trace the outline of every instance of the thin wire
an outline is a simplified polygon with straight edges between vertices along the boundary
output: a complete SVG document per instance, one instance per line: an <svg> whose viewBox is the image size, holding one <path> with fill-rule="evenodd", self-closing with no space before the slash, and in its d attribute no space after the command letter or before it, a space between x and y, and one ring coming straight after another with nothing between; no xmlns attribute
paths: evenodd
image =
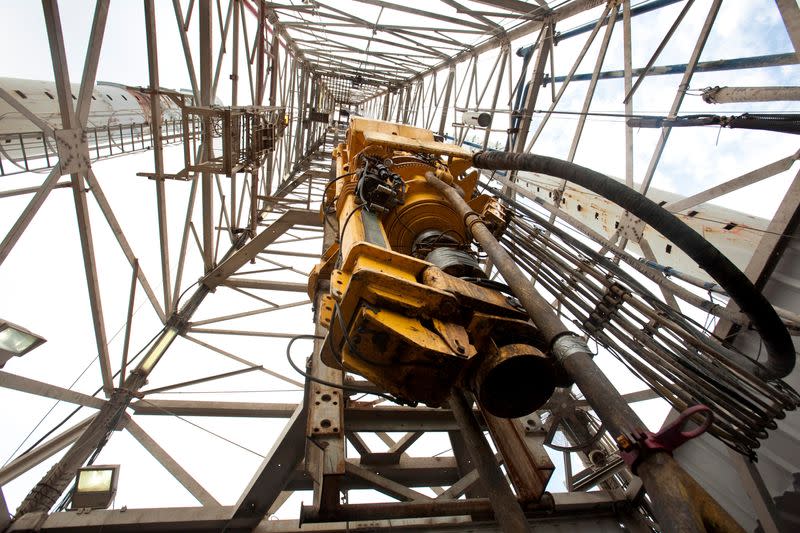
<svg viewBox="0 0 800 533"><path fill-rule="evenodd" d="M745 224L741 224L733 222L735 225L735 228L750 231L757 233L773 235L778 237L790 239L800 239L800 235L776 232L765 229L756 228ZM696 215L690 216L679 213L675 213L676 216L709 222L725 226L726 225L732 223L730 220L722 220ZM534 180L526 180L529 182L545 188L547 184L543 182ZM489 186L479 182L478 185L484 188ZM499 185L503 185L501 181ZM565 227L569 227L564 223Z"/></svg>
<svg viewBox="0 0 800 533"><path fill-rule="evenodd" d="M305 334L292 337L287 345L286 352L287 360L293 369L308 380L327 386L345 391L360 393L365 393L371 395L378 396L394 403L403 404L400 400L389 395L379 392L342 384L338 384L317 378L302 370L291 358L291 347L295 341L303 339L311 340L316 339L324 339L325 337L317 335Z"/></svg>
<svg viewBox="0 0 800 533"><path fill-rule="evenodd" d="M357 206L349 213L344 222L338 236L338 240L341 244L342 239L344 235L344 232L350 220L356 212L364 208L364 204L362 204ZM339 250L339 259L342 259L341 247Z"/></svg>
<svg viewBox="0 0 800 533"><path fill-rule="evenodd" d="M185 289L183 290L174 303L174 306L177 310L178 305L180 301L187 292L192 288L200 283L203 279L204 278L201 278L194 282Z"/></svg>
<svg viewBox="0 0 800 533"><path fill-rule="evenodd" d="M36 431L55 408L62 402L59 398L42 417L39 421L4 462L2 466L7 465L30 437ZM75 380L70 385L66 390L71 390L89 369L99 358L99 352L88 364ZM126 320L118 329L114 334L107 342L106 346L110 345L126 326L128 322ZM146 300L141 302L134 312L132 317L136 315L146 302ZM77 412L78 408L69 415L67 420ZM61 426L65 422L61 422L56 428ZM30 447L23 455L32 449ZM42 441L38 440L36 444Z"/></svg>
<svg viewBox="0 0 800 533"><path fill-rule="evenodd" d="M32 450L63 425L85 406L80 405L76 408L59 423L41 437L31 446L22 453L20 457L28 453ZM162 327L144 346L129 362L130 363L134 362L166 328ZM100 386L91 396L95 396L103 389ZM121 369L112 375L112 379L120 374Z"/></svg>
<svg viewBox="0 0 800 533"><path fill-rule="evenodd" d="M410 405L415 408L417 404L413 402L409 402L385 393L337 383L318 378L302 370L292 359L292 345L297 341L301 339L324 339L325 337L321 335L314 335L306 334L304 335L294 335L286 346L286 359L294 370L299 374L305 378L316 383L344 391L367 394L379 397L399 405Z"/></svg>
<svg viewBox="0 0 800 533"><path fill-rule="evenodd" d="M203 431L224 441L234 445L259 457L265 458L265 456L245 446L206 428L168 410L143 398L141 401L150 405L164 412L181 420L186 423L191 425Z"/></svg>

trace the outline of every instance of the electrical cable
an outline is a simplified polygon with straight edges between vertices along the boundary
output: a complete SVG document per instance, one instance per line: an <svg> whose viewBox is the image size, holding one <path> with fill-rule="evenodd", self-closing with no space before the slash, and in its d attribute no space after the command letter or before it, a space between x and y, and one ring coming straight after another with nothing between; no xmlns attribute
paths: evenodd
<svg viewBox="0 0 800 533"><path fill-rule="evenodd" d="M520 170L532 170L559 177L586 187L623 207L646 222L679 247L709 273L728 293L752 322L764 339L768 357L766 362L753 367L752 371L759 375L767 377L782 377L794 366L794 358L788 355L794 353L791 337L773 308L740 270L701 236L651 200L604 175L581 166L557 159L529 154L514 154L495 152L482 152L474 156L474 165L479 168L504 168ZM500 192L485 186L497 196L519 209L520 205ZM535 217L530 210L526 210L528 215Z"/></svg>
<svg viewBox="0 0 800 533"><path fill-rule="evenodd" d="M540 217L535 216L531 210L525 213L532 217L535 222L545 227L551 232L559 236L572 246L581 250L592 258L595 262L625 281L632 287L634 291L651 305L677 322L685 325L691 332L691 328L687 323L702 329L702 325L690 317L680 313L659 299L647 289L612 261L595 252L583 243L567 234L559 228ZM734 347L713 346L714 350L724 349L729 355L733 355L738 358L743 358L754 364L758 364L754 359ZM724 341L711 332L706 330L706 333L718 341ZM707 345L708 340L702 337L696 338ZM517 204L517 209L527 211L521 204ZM504 200L516 204L512 199L503 196ZM497 194L502 196L499 191L491 191Z"/></svg>
<svg viewBox="0 0 800 533"><path fill-rule="evenodd" d="M170 391L160 391L156 394L229 394L262 393L293 393L302 392L302 389L261 389L257 390L202 390L198 391L194 390Z"/></svg>
<svg viewBox="0 0 800 533"><path fill-rule="evenodd" d="M183 290L175 301L173 306L177 309L178 305L180 301L183 297L189 290L203 281L202 277L191 284L185 289Z"/></svg>
<svg viewBox="0 0 800 533"><path fill-rule="evenodd" d="M627 305L615 313L608 315L606 328L625 344L636 343L622 349L626 356L614 348L612 340L600 329L591 334L597 343L604 346L637 377L647 383L674 404L676 400L682 405L698 402L713 405L720 419L712 432L731 448L749 455L770 428L775 426L774 418L783 416L781 410L793 408L797 403L797 394L787 390L780 381L766 382L743 381L719 362L707 359L706 355L683 343L678 336L673 340L664 334L674 335L668 323L649 329L648 317L633 313ZM521 218L517 209L503 243L522 269L528 272L576 318L572 320L578 328L586 331L584 322L595 307L598 298L603 297L602 287L616 278L628 282L636 282L617 265L587 247L588 257L581 248L568 239L569 245L562 245L552 237L572 238L559 228L546 237L543 231L530 225ZM678 313L662 303L663 313L651 293L650 298L639 294L645 302L650 303L659 315L680 320ZM642 345L634 334L617 329L613 324L629 324L638 323L635 330L653 337ZM589 276L603 261L617 267ZM585 313L570 304L571 299L585 307ZM534 222L549 227L544 219L531 218ZM638 359L649 362L639 370L631 364L642 365ZM595 291L581 296L585 286ZM584 284L590 280L599 285ZM718 345L711 348L717 354ZM687 326L678 326L688 332ZM635 309L635 300L630 300ZM648 353L656 358L652 361Z"/></svg>
<svg viewBox="0 0 800 533"><path fill-rule="evenodd" d="M291 352L292 345L298 340L307 340L324 339L324 336L308 334L293 336L287 344L286 353L287 360L292 368L299 374L309 380L326 386L346 391L357 393L363 393L380 397L392 402L402 405L409 403L404 402L388 394L377 391L373 391L358 387L330 382L311 375L300 368L296 364L292 359Z"/></svg>
<svg viewBox="0 0 800 533"><path fill-rule="evenodd" d="M49 415L62 401L57 399L56 401L27 435L5 461L2 466L8 464L17 452L21 449L24 444L39 427ZM93 358L67 389L70 391L89 369L99 358L99 354ZM117 336L123 331L128 322L126 320L108 341L107 345L114 341ZM144 300L134 312L132 316L136 315L146 302ZM66 422L65 420L54 429L56 429ZM28 448L22 455L29 452L31 448ZM79 408L69 415L71 417ZM96 395L102 388L95 392Z"/></svg>
<svg viewBox="0 0 800 533"><path fill-rule="evenodd" d="M323 201L331 185L344 178L357 174L359 170L347 173L337 177L329 181L326 185L322 194ZM323 204L321 207L325 210L330 207L330 203L328 204Z"/></svg>
<svg viewBox="0 0 800 533"><path fill-rule="evenodd" d="M85 406L79 406L70 413L60 422L41 437L31 446L18 456L21 457L28 453L35 448L48 437L67 422L70 419ZM134 362L167 327L162 327L134 357L129 361L129 365ZM100 386L91 396L95 396L103 390ZM113 374L112 379L118 376L121 370L121 369Z"/></svg>
<svg viewBox="0 0 800 533"><path fill-rule="evenodd" d="M362 204L357 206L349 213L341 227L338 235L337 236L337 241L341 244L344 234L344 232L350 220L355 213L364 207L364 204ZM338 261L340 264L343 258L341 247L339 247L338 254Z"/></svg>
<svg viewBox="0 0 800 533"><path fill-rule="evenodd" d="M265 456L249 448L200 425L195 423L190 420L167 409L146 399L140 399L141 402L146 403L159 410L170 415L215 437L231 444L257 456L263 459Z"/></svg>

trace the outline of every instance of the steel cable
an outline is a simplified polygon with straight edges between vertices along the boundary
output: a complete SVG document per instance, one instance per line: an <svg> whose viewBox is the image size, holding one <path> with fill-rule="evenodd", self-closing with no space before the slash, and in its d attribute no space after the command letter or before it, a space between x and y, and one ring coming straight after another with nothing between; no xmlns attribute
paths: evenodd
<svg viewBox="0 0 800 533"><path fill-rule="evenodd" d="M578 246L560 230L555 231L529 210L522 211L512 204L512 216L502 243L516 259L519 266L558 301L560 309L574 324L592 337L636 376L679 410L698 403L709 405L717 416L710 432L732 449L751 456L768 430L776 427L775 419L784 417L783 409L794 409L798 404L797 393L779 380L763 380L727 358L728 349L706 329L660 300L620 267L587 246ZM615 286L623 291L618 306L609 313L598 313L599 305ZM592 315L602 319L591 329Z"/></svg>

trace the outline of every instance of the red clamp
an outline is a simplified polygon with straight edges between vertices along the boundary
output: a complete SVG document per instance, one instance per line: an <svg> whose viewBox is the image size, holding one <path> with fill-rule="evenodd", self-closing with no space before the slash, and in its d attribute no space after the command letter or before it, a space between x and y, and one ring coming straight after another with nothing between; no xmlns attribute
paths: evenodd
<svg viewBox="0 0 800 533"><path fill-rule="evenodd" d="M658 432L654 433L640 429L627 434L622 434L615 438L620 449L620 455L635 475L637 466L645 456L656 451L661 451L670 453L687 441L696 437L707 431L713 422L714 416L710 408L701 404L690 407L682 412L676 420ZM692 416L702 412L705 416L702 423L696 428L689 430L685 430L685 426L689 423Z"/></svg>

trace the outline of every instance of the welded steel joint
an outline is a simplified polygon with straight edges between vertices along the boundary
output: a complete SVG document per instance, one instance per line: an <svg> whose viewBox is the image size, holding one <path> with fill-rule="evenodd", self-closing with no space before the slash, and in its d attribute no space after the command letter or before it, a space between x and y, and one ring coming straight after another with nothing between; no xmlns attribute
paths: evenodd
<svg viewBox="0 0 800 533"><path fill-rule="evenodd" d="M623 433L615 438L620 449L620 455L635 475L637 472L637 467L646 456L658 452L665 452L671 455L674 450L686 442L704 433L712 424L714 417L713 413L709 407L701 404L690 407L683 411L676 420L656 433L653 433L643 429L637 429L629 433ZM685 427L695 415L699 414L705 415L701 424L697 427L687 431Z"/></svg>

